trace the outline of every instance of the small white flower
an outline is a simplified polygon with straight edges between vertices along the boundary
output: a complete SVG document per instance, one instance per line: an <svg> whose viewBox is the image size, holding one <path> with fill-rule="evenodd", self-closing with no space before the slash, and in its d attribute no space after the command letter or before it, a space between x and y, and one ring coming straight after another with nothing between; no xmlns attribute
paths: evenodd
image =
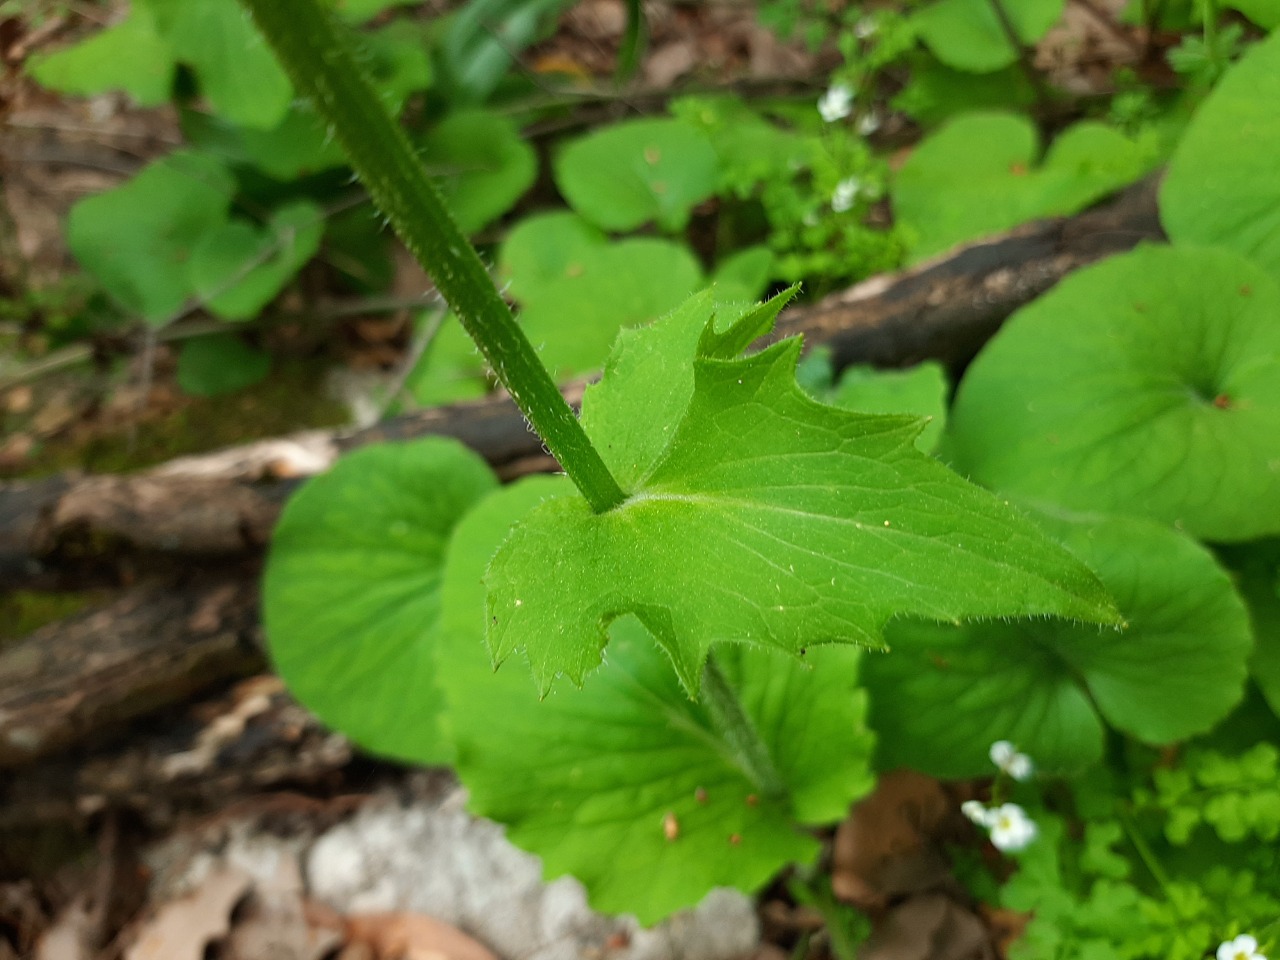
<svg viewBox="0 0 1280 960"><path fill-rule="evenodd" d="M989 830L991 842L1001 851L1014 852L1024 849L1036 838L1038 830L1035 824L1018 804L1006 803L998 807L987 811L985 823Z"/></svg>
<svg viewBox="0 0 1280 960"><path fill-rule="evenodd" d="M1266 960L1265 956L1258 952L1258 942L1252 935L1243 934L1230 941L1225 941L1218 947L1217 954L1218 960Z"/></svg>
<svg viewBox="0 0 1280 960"><path fill-rule="evenodd" d="M823 120L829 123L849 116L852 111L853 101L853 90L845 84L838 83L832 85L822 96L818 102L818 110Z"/></svg>
<svg viewBox="0 0 1280 960"><path fill-rule="evenodd" d="M865 114L859 118L857 125L857 130L859 134L865 137L870 135L881 127L881 121L878 115L873 111Z"/></svg>
<svg viewBox="0 0 1280 960"><path fill-rule="evenodd" d="M984 804L977 800L968 800L961 804L961 812L973 823L985 826L988 811Z"/></svg>
<svg viewBox="0 0 1280 960"><path fill-rule="evenodd" d="M878 25L875 19L871 17L863 17L854 25L854 34L859 39L866 39L874 35L878 29Z"/></svg>
<svg viewBox="0 0 1280 960"><path fill-rule="evenodd" d="M831 206L833 211L839 213L847 211L852 208L854 202L862 187L861 181L856 177L849 177L838 182L832 195Z"/></svg>
<svg viewBox="0 0 1280 960"><path fill-rule="evenodd" d="M1033 763L1028 755L1018 752L1012 743L1006 740L1000 740L992 744L989 751L989 755L992 762L997 768L1017 781L1025 781L1030 777L1033 771Z"/></svg>

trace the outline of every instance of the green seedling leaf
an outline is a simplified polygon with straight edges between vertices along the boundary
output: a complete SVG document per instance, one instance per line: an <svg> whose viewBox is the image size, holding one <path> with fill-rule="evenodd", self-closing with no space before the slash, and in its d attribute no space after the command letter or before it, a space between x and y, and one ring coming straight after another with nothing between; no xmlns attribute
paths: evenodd
<svg viewBox="0 0 1280 960"><path fill-rule="evenodd" d="M1221 549L1223 560L1235 574L1238 586L1248 604L1255 640L1255 648L1250 663L1250 672L1275 715L1280 716L1280 540L1273 539Z"/></svg>
<svg viewBox="0 0 1280 960"><path fill-rule="evenodd" d="M926 362L904 370L879 370L864 366L854 366L846 369L828 401L835 406L864 413L905 413L927 418L929 422L916 443L924 452L931 452L936 448L945 424L948 389L946 374L940 363Z"/></svg>
<svg viewBox="0 0 1280 960"><path fill-rule="evenodd" d="M534 478L494 494L463 519L450 542L443 593L443 635L439 655L439 679L445 691L459 772L469 791L473 811L506 823L508 838L542 857L548 878L569 873L586 884L593 907L606 912L633 913L646 925L697 902L716 885L754 890L789 862L811 860L819 847L795 826L835 821L873 784L867 768L872 741L863 721L865 701L857 685L858 650L846 647L812 651L809 665L764 649L735 646L720 649L721 665L776 762L789 796L767 796L744 772L702 708L688 700L651 636L631 617L616 623L607 666L589 677L583 689L558 689L542 701L522 671L505 668L494 673L484 649L484 568L511 526L540 502L572 492L563 478Z"/></svg>
<svg viewBox="0 0 1280 960"><path fill-rule="evenodd" d="M919 36L943 64L955 69L977 73L988 73L1010 66L1018 60L1019 51L1011 41L991 0L939 0L916 11L912 16ZM1000 0L1018 40L1027 47L1035 43L1061 18L1064 0Z"/></svg>
<svg viewBox="0 0 1280 960"><path fill-rule="evenodd" d="M1160 191L1160 216L1165 229L1175 243L1223 246L1247 255L1280 280L1280 178L1275 177L1275 159L1280 153L1280 117L1270 106L1280 100L1280 33L1256 45L1230 70L1198 110L1175 151Z"/></svg>
<svg viewBox="0 0 1280 960"><path fill-rule="evenodd" d="M512 534L489 568L489 644L497 660L526 649L539 688L545 692L559 673L578 683L599 663L608 624L633 612L658 639L687 691L696 694L706 653L715 641L747 641L794 655L817 643L842 641L880 647L880 628L889 617L908 612L945 619L1036 611L1104 621L1112 617L1105 593L1089 572L1019 516L914 448L921 425L915 418L865 416L818 404L801 393L794 376L800 341L787 340L746 359L691 358L690 342L722 345L734 330L710 334L715 306L707 293L644 332L622 337L600 385L584 397L583 425L630 497L623 505L599 516L576 496L541 504ZM760 311L751 311L739 322L756 327Z"/></svg>
<svg viewBox="0 0 1280 960"><path fill-rule="evenodd" d="M67 94L87 96L118 89L127 93L139 106L150 107L165 103L170 97L175 65L170 45L158 31L153 13L145 3L135 3L127 19L95 34L75 45L49 54L34 54L27 65L27 71L44 87Z"/></svg>
<svg viewBox="0 0 1280 960"><path fill-rule="evenodd" d="M970 367L958 392L949 427L947 451L961 470L986 486L1072 508L1144 515L1175 524L1204 539L1237 541L1280 532L1280 307L1280 290L1260 269L1227 250L1143 248L1077 272L1045 296L1017 313Z"/></svg>
<svg viewBox="0 0 1280 960"><path fill-rule="evenodd" d="M211 311L224 319L243 320L252 318L284 288L297 272L318 250L324 227L322 211L312 202L299 201L277 210L263 229L239 219L229 221L208 232L192 250L190 269L192 286Z"/></svg>
<svg viewBox="0 0 1280 960"><path fill-rule="evenodd" d="M1208 552L1186 536L1144 519L1045 520L1045 526L1096 571L1116 601L1127 625L1122 633L1054 620L970 624L960 628L916 622L893 623L887 632L891 653L868 659L864 670L872 697L872 725L880 736L879 762L886 767L905 765L942 777L968 777L991 772L987 750L994 740L1011 740L1047 772L1076 772L1102 759L1104 721L1145 742L1165 745L1206 731L1227 715L1243 694L1251 643L1247 614L1228 577Z"/></svg>
<svg viewBox="0 0 1280 960"><path fill-rule="evenodd" d="M74 255L112 297L153 325L164 324L182 307L191 292L187 265L197 244L224 223L235 183L228 171L210 156L180 151L152 163L126 184L79 201L68 216L67 242Z"/></svg>
<svg viewBox="0 0 1280 960"><path fill-rule="evenodd" d="M569 203L582 217L607 230L628 231L654 220L664 231L677 232L687 224L692 207L715 194L720 179L719 160L707 137L695 127L681 120L653 118L623 122L595 131L565 146L554 163L556 185Z"/></svg>
<svg viewBox="0 0 1280 960"><path fill-rule="evenodd" d="M176 59L191 66L197 74L201 92L215 112L229 121L251 128L271 129L282 121L294 96L292 85L246 11L233 0L205 0L201 2L186 0L145 0L154 8L159 27L171 46Z"/></svg>
<svg viewBox="0 0 1280 960"><path fill-rule="evenodd" d="M974 238L997 232L1038 217L1071 213L1143 175L1157 158L1154 152L1100 123L1085 121L1070 127L1054 142L1041 165L1036 166L1037 136L1029 120L1009 114L985 113L956 118L919 146L898 173L893 205L900 222L916 236L911 255L918 260Z"/></svg>
<svg viewBox="0 0 1280 960"><path fill-rule="evenodd" d="M474 233L510 209L537 177L537 161L533 148L523 141L516 126L506 118L488 111L466 110L453 113L434 128L424 140L421 155L427 169L440 173L436 180L463 232Z"/></svg>
<svg viewBox="0 0 1280 960"><path fill-rule="evenodd" d="M197 396L216 396L235 392L259 382L267 376L271 366L271 359L268 354L245 343L240 337L229 334L219 334L211 336L195 338L184 343L179 353L176 374L179 385L186 393Z"/></svg>
<svg viewBox="0 0 1280 960"><path fill-rule="evenodd" d="M289 500L273 535L263 587L263 618L271 658L293 695L328 724L377 754L419 763L450 761L453 751L439 728L440 699L434 665L445 551L455 525L471 507L498 485L484 461L454 440L433 437L411 443L365 448L342 459L327 473L314 478Z"/></svg>

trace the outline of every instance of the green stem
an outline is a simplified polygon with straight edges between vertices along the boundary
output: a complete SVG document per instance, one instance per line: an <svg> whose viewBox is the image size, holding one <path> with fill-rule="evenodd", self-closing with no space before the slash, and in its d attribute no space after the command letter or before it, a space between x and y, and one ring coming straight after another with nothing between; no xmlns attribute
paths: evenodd
<svg viewBox="0 0 1280 960"><path fill-rule="evenodd" d="M398 234L430 275L516 404L596 512L603 512L623 502L624 494L513 317L478 256L452 218L435 186L430 182L405 133L388 112L360 66L351 36L317 0L242 0L299 91L311 99L346 152L352 167Z"/></svg>
<svg viewBox="0 0 1280 960"><path fill-rule="evenodd" d="M766 746L743 709L738 697L720 668L713 654L709 654L704 669L701 687L701 701L717 731L728 745L739 765L766 798L775 799L785 795L785 788Z"/></svg>

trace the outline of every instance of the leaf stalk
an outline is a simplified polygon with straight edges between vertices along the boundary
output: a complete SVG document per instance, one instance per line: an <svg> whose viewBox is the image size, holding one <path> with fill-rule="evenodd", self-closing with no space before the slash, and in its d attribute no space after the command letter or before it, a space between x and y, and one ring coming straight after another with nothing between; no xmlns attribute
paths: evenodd
<svg viewBox="0 0 1280 960"><path fill-rule="evenodd" d="M730 749L736 762L766 798L775 799L785 796L786 788L767 748L744 711L737 695L726 678L713 653L709 653L704 667L700 695L701 703L707 711L716 730Z"/></svg>
<svg viewBox="0 0 1280 960"><path fill-rule="evenodd" d="M360 64L351 35L315 0L242 0L298 90L312 100L345 151L353 169L401 239L426 270L517 405L597 514L621 504L626 497L518 324L479 257L450 214L438 190L428 178L405 132L388 112Z"/></svg>

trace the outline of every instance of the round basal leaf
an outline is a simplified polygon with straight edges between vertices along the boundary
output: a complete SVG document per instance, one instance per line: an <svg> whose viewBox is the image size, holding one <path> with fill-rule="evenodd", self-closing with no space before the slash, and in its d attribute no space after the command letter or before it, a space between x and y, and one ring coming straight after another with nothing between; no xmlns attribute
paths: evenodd
<svg viewBox="0 0 1280 960"><path fill-rule="evenodd" d="M1052 620L973 624L960 628L912 622L892 624L886 633L891 652L865 661L866 681L872 695L872 725L880 737L879 759L883 766L907 765L938 776L962 777L991 772L987 750L994 740L1009 739L1046 771L1065 772L1081 769L1102 758L1103 721L1147 743L1165 744L1205 732L1226 716L1242 696L1251 641L1247 614L1228 577L1207 551L1182 534L1148 521L1129 518L1042 519L1046 527L1096 570L1128 623L1121 632Z"/></svg>
<svg viewBox="0 0 1280 960"><path fill-rule="evenodd" d="M604 233L575 214L567 211L523 217L511 231L499 250L497 270L505 284L507 293L518 301L535 300L544 295L547 286L560 280L573 278L583 272L583 261L609 244Z"/></svg>
<svg viewBox="0 0 1280 960"><path fill-rule="evenodd" d="M543 286L536 296L524 301L518 318L543 361L560 378L601 368L620 329L646 323L672 310L703 283L698 261L686 247L664 240L642 237L622 240L590 252L569 269L564 277Z"/></svg>
<svg viewBox="0 0 1280 960"><path fill-rule="evenodd" d="M1144 515L1174 523L1203 538L1235 541L1280 532L1280 290L1261 270L1232 253L1210 249L1143 248L1077 272L1045 296L1017 313L970 367L959 389L948 429L947 451L961 470L989 487L1074 508Z"/></svg>
<svg viewBox="0 0 1280 960"><path fill-rule="evenodd" d="M633 619L616 624L608 662L579 690L558 690L540 701L521 664L512 661L494 673L484 649L484 596L480 581L486 564L511 525L541 501L569 490L563 479L538 478L518 484L489 498L461 522L450 545L444 588L444 635L439 661L459 770L476 812L506 823L508 838L542 857L548 877L571 873L586 885L592 906L605 912L634 914L646 925L695 903L716 885L753 891L786 864L812 858L818 846L794 824L836 821L872 784L867 765L872 741L863 723L864 699L857 686L857 650L815 650L812 669L796 660L745 647L720 647L721 666L775 761L790 798L765 796L743 771L701 707L687 698L650 635Z"/></svg>
<svg viewBox="0 0 1280 960"><path fill-rule="evenodd" d="M68 217L67 242L75 256L113 298L154 325L168 321L190 296L188 263L196 246L205 236L223 224L235 184L229 172L213 158L197 153L177 152L152 163L124 185L78 201Z"/></svg>
<svg viewBox="0 0 1280 960"><path fill-rule="evenodd" d="M282 121L294 96L292 85L246 10L238 3L215 0L171 2L154 3L159 28L171 45L176 59L191 66L196 73L201 93L217 114L240 125L260 129L271 129Z"/></svg>
<svg viewBox="0 0 1280 960"><path fill-rule="evenodd" d="M459 518L497 485L494 476L479 457L451 439L431 438L410 443L367 448L343 458L330 471L311 480L289 500L273 535L263 587L263 618L271 659L295 696L326 723L375 753L417 763L448 762L453 752L439 730L439 693L434 678L434 646L438 641L441 584L446 545Z"/></svg>
<svg viewBox="0 0 1280 960"><path fill-rule="evenodd" d="M1037 136L1029 119L1002 113L977 113L956 118L916 148L898 173L893 202L898 221L913 235L912 258L918 260L968 240L995 233L1039 217L1071 213L1143 175L1155 158L1155 152L1094 121L1078 123L1064 131L1051 147L1042 165L1036 166Z"/></svg>
<svg viewBox="0 0 1280 960"><path fill-rule="evenodd" d="M46 88L68 94L88 96L116 89L126 91L139 107L157 106L169 100L174 74L174 60L169 44L158 32L150 8L144 4L135 4L124 21L94 34L85 40L70 47L47 54L34 53L26 65L27 72Z"/></svg>
<svg viewBox="0 0 1280 960"><path fill-rule="evenodd" d="M917 444L926 453L935 449L945 424L948 387L945 371L939 363L926 362L904 370L879 370L866 366L854 366L846 369L827 402L840 407L865 413L904 413L929 418L929 423L918 437Z"/></svg>
<svg viewBox="0 0 1280 960"><path fill-rule="evenodd" d="M744 359L731 359L767 330L787 293L760 307L737 310L724 327L714 321L720 307L706 291L658 322L619 337L601 382L584 395L582 425L630 496L619 506L597 515L581 497L561 497L542 504L514 530L490 566L488 641L497 658L527 650L540 690L562 674L578 682L599 663L609 622L629 612L638 616L666 651L685 688L696 695L706 653L714 642L744 639L797 656L816 643L879 644L883 623L911 611L938 619L1040 613L1113 623L1115 612L1095 576L1016 512L914 448L921 425L915 418L862 415L816 403L801 392L794 378L800 341L786 340Z"/></svg>
<svg viewBox="0 0 1280 960"><path fill-rule="evenodd" d="M610 125L564 146L554 164L556 184L571 206L583 217L607 230L631 230L653 220L665 231L678 231L686 225L692 207L716 193L720 174L718 157L706 136L690 124L676 119L642 119Z"/></svg>
<svg viewBox="0 0 1280 960"><path fill-rule="evenodd" d="M422 143L421 157L430 172L437 174L435 180L463 231L474 233L510 209L534 181L537 171L537 161L533 148L523 141L516 126L506 118L488 111L464 110L452 114L431 130Z"/></svg>
<svg viewBox="0 0 1280 960"><path fill-rule="evenodd" d="M1160 219L1173 242L1224 246L1249 256L1280 280L1280 178L1275 177L1275 159L1280 153L1280 115L1272 108L1280 99L1280 34L1274 34L1251 49L1227 74L1198 110L1175 151L1160 191Z"/></svg>
<svg viewBox="0 0 1280 960"><path fill-rule="evenodd" d="M921 39L944 64L955 69L979 73L991 72L1012 65L1018 60L1019 51L1010 38L990 0L939 0L915 11L913 20ZM1002 6L1016 35L1023 45L1031 45L1041 39L1062 14L1065 0L1002 0Z"/></svg>
<svg viewBox="0 0 1280 960"><path fill-rule="evenodd" d="M1280 718L1280 540L1273 539L1221 549L1224 561L1235 574L1239 589L1247 601L1255 640L1255 647L1250 663L1250 672L1272 710Z"/></svg>
<svg viewBox="0 0 1280 960"><path fill-rule="evenodd" d="M270 370L271 360L270 355L247 344L239 337L229 334L218 334L211 336L194 338L183 343L179 353L176 375L179 386L188 394L199 396L215 396L235 392L262 380Z"/></svg>
<svg viewBox="0 0 1280 960"><path fill-rule="evenodd" d="M264 229L238 219L223 224L206 234L192 250L190 267L191 287L212 312L227 320L249 320L275 297L318 250L324 227L323 211L310 201L297 201L274 212Z"/></svg>

